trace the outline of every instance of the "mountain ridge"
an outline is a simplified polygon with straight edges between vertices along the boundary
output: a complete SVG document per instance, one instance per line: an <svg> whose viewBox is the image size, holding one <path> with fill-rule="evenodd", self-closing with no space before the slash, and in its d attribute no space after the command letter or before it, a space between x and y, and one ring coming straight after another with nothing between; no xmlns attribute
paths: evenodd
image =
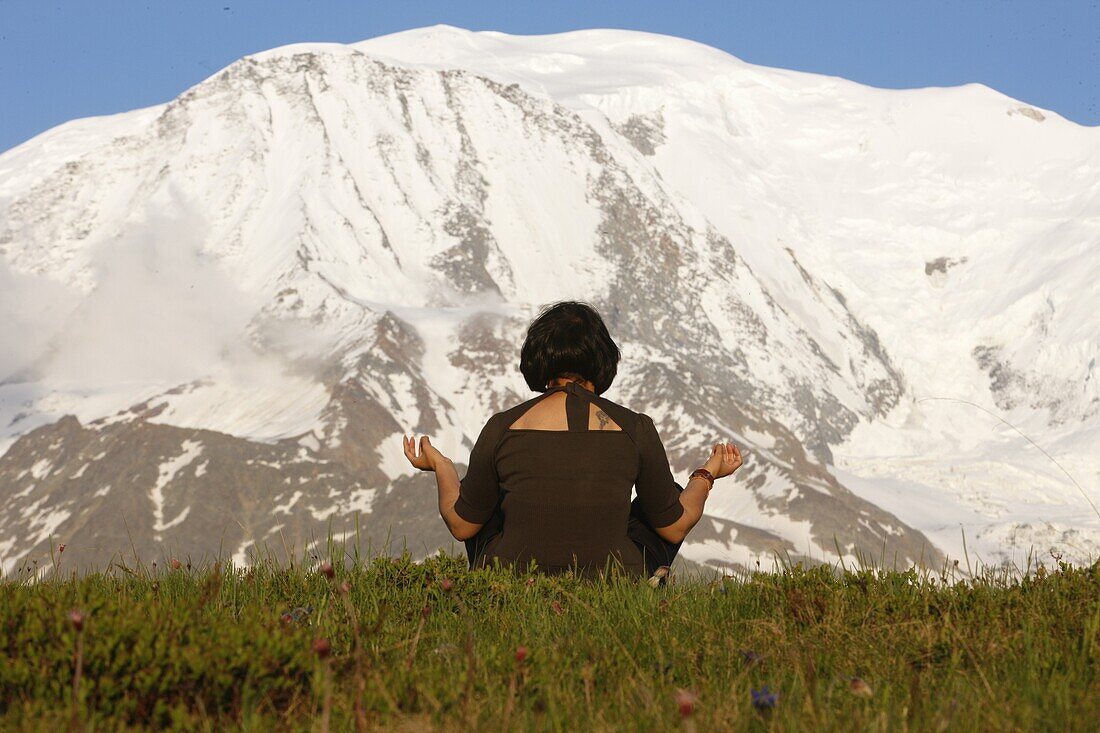
<svg viewBox="0 0 1100 733"><path fill-rule="evenodd" d="M244 507L245 524L277 532L274 510L295 495L271 487L262 465L242 478L231 464L199 476L178 430L206 430L203 450L288 466L304 450L311 511L294 516L296 537L305 538L329 517L424 527L411 517L373 513L402 487L431 492L425 476L412 476L397 446L397 432L426 432L459 463L484 418L529 392L514 368L525 325L543 302L577 296L598 304L625 355L614 395L654 416L679 472L709 441L696 427L709 424L744 444L756 463L710 505L684 558L718 567L738 566L779 547L821 559L891 543L905 563L956 555L951 519L896 496L896 467L917 461L929 500L963 502L971 523L991 533L982 550L1008 561L1033 537L1071 538L1081 558L1100 549L1099 526L1072 514L1082 504L1050 478L1037 505L1023 495L1035 477L1014 477L1006 510L985 491L943 481L941 464L976 465L1015 447L1003 440L960 442L946 460L922 460L921 444L974 432L976 421L919 408L914 388L937 382L920 350L936 343L933 330L921 325L911 348L897 333L917 327L928 293L949 293L969 313L980 291L957 284L990 262L941 234L935 251L913 257L909 242L844 249L831 243L819 209L826 188L786 181L830 180L859 164L872 185L850 198L871 200L890 168L861 162L873 150L927 167L935 155L893 152L875 137L841 145L806 151L826 118L815 110L799 138L759 111L804 99L758 80L745 89L767 96L730 107L736 85L702 98L675 88L641 97L593 72L573 91L559 79L556 98L546 93L548 78L569 76L568 58L545 59L544 47L575 56L569 39L462 35L470 44L507 42L542 81L505 83L467 69L403 65L393 52L421 53L425 31L357 43L349 53L277 49L238 60L166 105L137 111L110 141L98 130L83 154L41 152L38 178L12 171L35 159L33 140L0 157L0 257L12 281L62 280L75 304L67 316L45 323L17 301L1 304L59 343L33 376L0 384L0 488L23 502L0 516L0 562L32 555L90 511L89 498L121 479L90 478L87 452L105 430L121 456L128 441L157 443L158 451L131 455L138 476L126 502L137 525L137 548L156 555L174 531L210 535L213 526L165 525L195 503L168 507L174 496ZM1095 398L1070 396L1078 361L1064 359L1063 334L1080 332L1085 355L1097 324L1082 315L1088 304L1053 307L1028 352L1056 356L1062 373L1038 382L1003 343L955 339L938 357L1032 428L1047 430L1053 404L1066 415L1053 434L1065 445L1095 445ZM892 204L926 226L943 218L915 194ZM870 206L832 224L897 228ZM50 446L70 440L85 447L43 475ZM1020 528L1041 505L1057 507L1054 531ZM1098 219L1083 216L1062 227L1071 241L1087 241ZM261 539L225 526L239 559ZM1003 118L1012 126L1046 124L1009 105ZM1062 280L1087 279L1096 257L1058 273ZM876 282L896 283L910 303L899 308ZM1007 325L1034 317L1032 289ZM434 44L440 55L460 56L468 46ZM389 62L372 59L358 48L389 49ZM521 68L495 48L495 64ZM1053 191L1068 182L1036 178Z"/></svg>

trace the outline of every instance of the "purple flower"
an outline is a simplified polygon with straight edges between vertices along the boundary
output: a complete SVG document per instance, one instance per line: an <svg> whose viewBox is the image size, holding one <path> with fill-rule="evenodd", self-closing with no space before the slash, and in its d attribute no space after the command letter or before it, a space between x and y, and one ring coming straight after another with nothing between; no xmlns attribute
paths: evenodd
<svg viewBox="0 0 1100 733"><path fill-rule="evenodd" d="M778 693L771 693L766 684L759 690L751 689L752 701L752 706L758 710L764 710L774 708L778 697Z"/></svg>
<svg viewBox="0 0 1100 733"><path fill-rule="evenodd" d="M750 665L761 661L762 656L753 650L740 650L740 653L746 665Z"/></svg>

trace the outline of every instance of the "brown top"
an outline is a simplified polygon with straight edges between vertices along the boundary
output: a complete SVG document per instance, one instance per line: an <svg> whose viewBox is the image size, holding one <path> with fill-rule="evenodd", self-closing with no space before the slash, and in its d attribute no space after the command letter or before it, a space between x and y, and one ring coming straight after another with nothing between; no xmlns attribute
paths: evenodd
<svg viewBox="0 0 1100 733"><path fill-rule="evenodd" d="M503 532L488 543L478 561L479 567L495 557L523 568L533 557L542 571L561 572L575 564L590 573L618 560L629 573L643 576L645 568L640 550L627 536L632 487L636 487L645 517L653 527L664 527L678 520L684 511L664 447L651 418L594 394L575 382L567 382L493 416L486 423L474 445L455 507L456 514L471 523L484 524L499 506L503 515ZM564 391L568 430L523 429L509 427L538 402L558 391ZM589 403L603 410L622 429L614 430L589 430Z"/></svg>

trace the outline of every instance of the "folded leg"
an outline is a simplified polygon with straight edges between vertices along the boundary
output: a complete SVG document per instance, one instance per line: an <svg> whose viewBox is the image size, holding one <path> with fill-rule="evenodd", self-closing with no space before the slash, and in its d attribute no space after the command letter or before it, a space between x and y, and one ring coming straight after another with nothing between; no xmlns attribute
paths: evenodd
<svg viewBox="0 0 1100 733"><path fill-rule="evenodd" d="M481 557L495 542L501 534L503 526L503 516L499 502L494 512L474 537L464 541L470 568L474 568L479 564Z"/></svg>
<svg viewBox="0 0 1100 733"><path fill-rule="evenodd" d="M662 566L670 566L675 558L682 543L672 543L660 537L644 515L639 497L635 497L631 504L627 530L628 537L632 540L642 553L646 568L647 575L652 576L656 569ZM677 483L678 490L683 492L683 487Z"/></svg>
<svg viewBox="0 0 1100 733"><path fill-rule="evenodd" d="M645 564L647 575L652 575L660 566L671 566L682 544L669 542L660 537L645 517L639 498L635 497L631 504L627 530L628 538L633 541L642 553ZM471 570L479 565L482 556L499 539L503 526L503 516L499 504L495 511L474 537L464 541ZM678 489L682 492L683 487L677 484Z"/></svg>

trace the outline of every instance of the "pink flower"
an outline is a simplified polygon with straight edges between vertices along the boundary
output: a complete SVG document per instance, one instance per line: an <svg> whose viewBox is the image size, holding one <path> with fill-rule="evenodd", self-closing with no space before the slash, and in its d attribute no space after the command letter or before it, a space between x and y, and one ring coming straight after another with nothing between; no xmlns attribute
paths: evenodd
<svg viewBox="0 0 1100 733"><path fill-rule="evenodd" d="M176 570L180 569L182 565L181 564L179 560L175 558L171 558L171 567Z"/></svg>
<svg viewBox="0 0 1100 733"><path fill-rule="evenodd" d="M80 633L84 627L85 615L81 610L74 609L69 612L68 617L75 630Z"/></svg>
<svg viewBox="0 0 1100 733"><path fill-rule="evenodd" d="M687 690L681 689L677 689L675 697L680 715L685 718L693 715L695 704L697 698L695 694Z"/></svg>
<svg viewBox="0 0 1100 733"><path fill-rule="evenodd" d="M327 638L318 638L313 640L311 647L313 651L318 657L323 659L328 657L331 652L331 644Z"/></svg>
<svg viewBox="0 0 1100 733"><path fill-rule="evenodd" d="M862 679L858 677L852 677L850 681L850 689L853 694L860 697L869 698L873 696L872 688Z"/></svg>
<svg viewBox="0 0 1100 733"><path fill-rule="evenodd" d="M444 592L450 592L454 585L452 580L448 578L443 578L440 583L441 587Z"/></svg>
<svg viewBox="0 0 1100 733"><path fill-rule="evenodd" d="M524 646L518 646L515 652L515 657L516 661L522 663L526 659L528 655L528 649Z"/></svg>
<svg viewBox="0 0 1100 733"><path fill-rule="evenodd" d="M330 579L334 578L335 573L332 565L328 562L325 562L320 565L319 570L326 578Z"/></svg>

